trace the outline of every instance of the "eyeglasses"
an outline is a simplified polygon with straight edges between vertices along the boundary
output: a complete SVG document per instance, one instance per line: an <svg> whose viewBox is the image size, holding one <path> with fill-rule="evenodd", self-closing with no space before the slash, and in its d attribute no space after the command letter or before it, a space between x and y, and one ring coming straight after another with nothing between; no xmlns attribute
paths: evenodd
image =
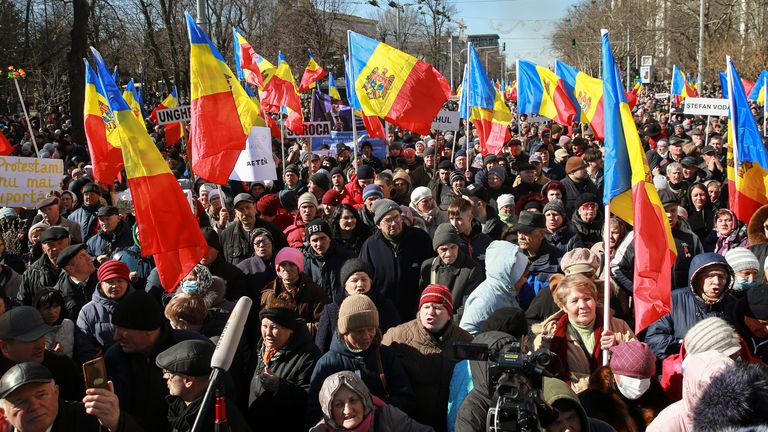
<svg viewBox="0 0 768 432"><path fill-rule="evenodd" d="M399 215L394 217L386 218L382 219L381 222L387 225L394 225L399 223L402 222L402 217L403 216Z"/></svg>
<svg viewBox="0 0 768 432"><path fill-rule="evenodd" d="M583 208L588 209L596 209L597 207L597 203L584 203L582 206Z"/></svg>
<svg viewBox="0 0 768 432"><path fill-rule="evenodd" d="M263 238L265 239L255 239L253 242L253 244L258 245L265 245L271 243L271 241L267 238Z"/></svg>

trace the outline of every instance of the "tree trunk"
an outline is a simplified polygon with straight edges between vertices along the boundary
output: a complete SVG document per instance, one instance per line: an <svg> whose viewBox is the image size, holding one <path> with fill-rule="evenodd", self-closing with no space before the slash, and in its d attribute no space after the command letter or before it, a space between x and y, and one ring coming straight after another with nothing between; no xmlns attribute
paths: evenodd
<svg viewBox="0 0 768 432"><path fill-rule="evenodd" d="M154 36L155 32L154 25L153 25L149 10L149 5L143 0L138 0L147 25L146 34L149 40L150 46L156 62L167 88L172 88L169 75L168 74L163 61L163 56ZM147 85L146 81L143 85Z"/></svg>
<svg viewBox="0 0 768 432"><path fill-rule="evenodd" d="M71 44L67 59L69 67L68 71L70 98L70 108L72 119L72 138L74 142L82 145L86 144L84 129L84 121L83 114L84 100L85 70L83 60L87 55L89 19L90 11L88 0L73 0L73 20L71 32Z"/></svg>

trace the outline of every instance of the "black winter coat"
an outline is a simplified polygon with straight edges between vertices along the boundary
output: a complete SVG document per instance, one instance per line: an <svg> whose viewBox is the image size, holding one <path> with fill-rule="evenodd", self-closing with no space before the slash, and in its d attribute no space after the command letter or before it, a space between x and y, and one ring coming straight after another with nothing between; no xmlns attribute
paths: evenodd
<svg viewBox="0 0 768 432"><path fill-rule="evenodd" d="M429 235L421 229L406 226L399 237L398 242L395 247L378 231L364 242L359 258L370 263L374 270L375 274L372 286L384 296L393 302L402 320L409 320L414 317L418 305L420 269L423 261L435 255Z"/></svg>
<svg viewBox="0 0 768 432"><path fill-rule="evenodd" d="M339 274L341 268L347 260L353 257L353 253L340 243L333 239L330 246L324 257L320 257L315 254L311 247L306 248L303 253L304 255L304 268L303 272L309 276L319 286L324 289L328 299L334 300L340 297L344 297L344 288Z"/></svg>
<svg viewBox="0 0 768 432"><path fill-rule="evenodd" d="M53 287L57 282L62 272L51 263L47 255L43 254L40 258L30 265L22 275L21 286L17 295L17 299L24 305L32 306L33 299L39 291L45 288Z"/></svg>
<svg viewBox="0 0 768 432"><path fill-rule="evenodd" d="M69 276L66 272L61 272L59 279L54 288L61 292L65 300L65 310L67 317L74 322L78 320L79 313L83 306L91 300L98 284L98 279L97 274L95 270L84 284L76 284Z"/></svg>
<svg viewBox="0 0 768 432"><path fill-rule="evenodd" d="M254 359L250 362L256 366L250 383L249 402L249 416L252 425L258 425L260 430L300 431L305 430L305 419L303 415L306 411L307 392L310 386L310 380L317 361L321 355L310 336L305 323L300 319L296 319L296 328L287 346L272 358L268 364L263 361L263 342L259 341L260 350L254 350ZM281 378L277 392L273 393L264 388L262 379L264 368L268 367L271 373Z"/></svg>
<svg viewBox="0 0 768 432"><path fill-rule="evenodd" d="M248 234L242 227L240 221L234 221L227 226L220 234L220 241L223 249L222 253L225 260L230 263L235 265L247 258L253 256L253 248ZM281 229L277 225L257 218L254 228L263 228L269 231L273 239L273 249L275 256L281 248L288 246L286 238Z"/></svg>
<svg viewBox="0 0 768 432"><path fill-rule="evenodd" d="M226 281L226 291L225 298L228 300L235 301L247 293L247 280L243 272L236 266L224 260L224 258L220 254L209 267L209 271L213 276L217 276Z"/></svg>
<svg viewBox="0 0 768 432"><path fill-rule="evenodd" d="M187 405L181 398L174 396L168 396L166 399L168 406L168 432L191 432L195 420L200 409L203 397ZM252 430L246 421L244 417L233 401L225 397L227 425L231 431L238 431L249 432ZM197 429L201 432L214 432L216 427L215 422L215 410L212 402L201 421L202 426Z"/></svg>
<svg viewBox="0 0 768 432"><path fill-rule="evenodd" d="M79 366L75 364L73 360L63 354L53 352L45 349L42 365L49 369L55 381L59 388L60 399L64 400L77 401L81 400L85 394L84 381ZM15 364L3 355L0 355L0 376L6 372Z"/></svg>
<svg viewBox="0 0 768 432"><path fill-rule="evenodd" d="M134 242L130 228L125 222L120 221L114 231L110 233L100 231L95 235L90 238L87 242L87 249L89 254L93 257L98 257L101 255L107 255L111 258L114 253L134 246Z"/></svg>
<svg viewBox="0 0 768 432"><path fill-rule="evenodd" d="M478 262L459 251L458 256L452 265L445 265L439 257L429 258L424 261L421 266L421 271L420 290L423 291L427 285L434 283L446 286L451 290L453 301L453 310L455 315L461 315L462 309L465 301L471 293L485 278L485 272Z"/></svg>
<svg viewBox="0 0 768 432"><path fill-rule="evenodd" d="M565 253L576 248L581 248L585 247L582 237L568 224L564 223L565 224L553 233L546 235L546 239L556 248Z"/></svg>

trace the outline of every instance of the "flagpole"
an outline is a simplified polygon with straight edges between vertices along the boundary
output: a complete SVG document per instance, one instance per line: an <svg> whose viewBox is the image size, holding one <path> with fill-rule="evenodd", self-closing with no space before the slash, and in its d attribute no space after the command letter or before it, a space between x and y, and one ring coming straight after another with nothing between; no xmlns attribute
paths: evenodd
<svg viewBox="0 0 768 432"><path fill-rule="evenodd" d="M281 124L281 139L282 161L282 175L286 174L285 173L286 164L285 155L285 118L283 118L282 107L281 108L279 114L280 114Z"/></svg>
<svg viewBox="0 0 768 432"><path fill-rule="evenodd" d="M603 279L604 284L603 291L604 300L603 301L603 326L605 330L610 330L610 288L611 284L610 261L610 203L606 204L604 209L605 215L603 231L604 260ZM609 359L609 350L603 350L603 365L608 365Z"/></svg>
<svg viewBox="0 0 768 432"><path fill-rule="evenodd" d="M472 45L471 42L467 42L467 70L466 89L462 88L462 93L466 95L467 116L466 121L466 128L467 134L466 143L467 147L466 154L470 154L470 146L471 144L474 151L474 143L471 132L472 125L470 121L471 113L471 105L470 100L471 92L470 88L471 88L471 55L470 50ZM472 162L474 159L475 153L473 150L472 155ZM471 163L468 157L468 169Z"/></svg>
<svg viewBox="0 0 768 432"><path fill-rule="evenodd" d="M40 158L40 155L36 141L34 133L26 106L18 83L18 79L13 79L14 82L25 117L27 122L27 126L30 134L31 139L35 149L36 157Z"/></svg>
<svg viewBox="0 0 768 432"><path fill-rule="evenodd" d="M356 169L357 167L358 145L357 141L358 139L355 116L354 109L352 106L352 112L353 144L353 165ZM347 35L348 51L347 55L349 59L349 77L352 82L350 85L355 85L356 80L356 76L354 76L354 70L352 66L351 45L351 30L347 30ZM387 156L389 152L388 140L384 139L387 143ZM361 108L361 116L362 114L362 105ZM386 129L385 134L386 136Z"/></svg>

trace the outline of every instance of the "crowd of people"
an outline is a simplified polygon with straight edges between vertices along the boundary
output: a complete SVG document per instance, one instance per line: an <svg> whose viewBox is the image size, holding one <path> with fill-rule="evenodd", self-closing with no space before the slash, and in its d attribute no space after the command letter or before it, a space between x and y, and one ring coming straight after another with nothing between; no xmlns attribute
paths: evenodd
<svg viewBox="0 0 768 432"><path fill-rule="evenodd" d="M548 431L723 431L768 423L768 269L768 205L743 222L728 208L726 119L686 116L644 93L633 112L654 181L671 226L677 252L672 274L672 312L635 335L633 290L635 238L630 225L614 216L609 223L610 274L604 273L603 148L588 126L533 123L521 114L509 125L512 137L498 154L481 154L476 129L422 135L392 129L384 157L377 157L368 141L356 150L343 143L314 154L305 142L274 143L278 180L214 185L192 175L183 144L166 145L163 127L147 122L148 129L182 187L194 194L193 213L207 243L208 252L177 286L162 287L152 256L144 256L123 177L108 185L94 183L86 144L73 141L66 108L32 120L41 157L62 159L66 174L61 186L31 208L0 208L0 403L4 422L19 431L190 431L201 408L203 430L212 430L222 411L205 401L215 346L239 297L254 300L231 367L218 382L230 431L485 431L487 414L499 397L494 360L520 343L524 351L553 353L542 379L529 382L552 412L539 411L542 428ZM0 128L20 156L36 156L22 116L0 116ZM105 360L107 381L96 388L85 384L81 365L101 356ZM488 345L487 360L459 358L454 346L471 342ZM607 283L612 296L606 305L602 295Z"/></svg>

